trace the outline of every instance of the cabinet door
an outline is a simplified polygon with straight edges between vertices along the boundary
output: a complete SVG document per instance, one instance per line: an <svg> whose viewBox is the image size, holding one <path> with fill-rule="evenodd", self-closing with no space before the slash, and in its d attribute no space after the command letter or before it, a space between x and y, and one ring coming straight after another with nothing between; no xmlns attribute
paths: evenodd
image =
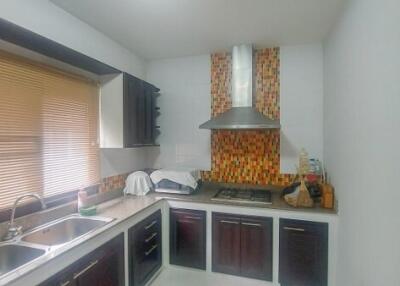
<svg viewBox="0 0 400 286"><path fill-rule="evenodd" d="M215 272L220 272L230 274L239 275L240 273L240 217L219 213L212 213L213 220L212 225L213 232L212 233L212 270Z"/></svg>
<svg viewBox="0 0 400 286"><path fill-rule="evenodd" d="M155 120L157 113L155 105L155 101L156 97L154 96L159 90L154 86L135 77L125 73L123 78L124 84L123 109L124 127L124 147L134 147L155 144L156 131Z"/></svg>
<svg viewBox="0 0 400 286"><path fill-rule="evenodd" d="M259 279L270 281L272 281L272 260L273 256L272 249L273 249L272 242L272 231L273 225L272 218L252 217L241 217L241 254L240 273L242 276Z"/></svg>
<svg viewBox="0 0 400 286"><path fill-rule="evenodd" d="M39 285L41 286L121 286L125 285L124 268L124 237L122 233L121 234L80 259L69 267L63 270L44 282Z"/></svg>
<svg viewBox="0 0 400 286"><path fill-rule="evenodd" d="M154 143L153 137L154 124L153 119L154 115L153 113L155 112L153 102L153 94L154 90L153 86L145 82L144 87L144 120L144 132L143 143L148 145Z"/></svg>
<svg viewBox="0 0 400 286"><path fill-rule="evenodd" d="M279 280L282 286L327 286L328 255L328 224L296 220L280 219L280 235Z"/></svg>
<svg viewBox="0 0 400 286"><path fill-rule="evenodd" d="M75 270L73 276L77 286L122 286L125 284L124 277L124 249L123 234L120 235L90 255L89 259L84 259L79 268Z"/></svg>
<svg viewBox="0 0 400 286"><path fill-rule="evenodd" d="M133 147L139 144L143 141L144 133L144 124L145 120L144 107L144 90L142 81L128 74L124 74L124 78L123 79L124 83L123 108L123 117L124 147Z"/></svg>
<svg viewBox="0 0 400 286"><path fill-rule="evenodd" d="M162 252L161 211L157 211L133 227L129 231L129 258L130 280L130 285L137 286L145 285L158 270L162 264Z"/></svg>
<svg viewBox="0 0 400 286"><path fill-rule="evenodd" d="M170 263L177 265L201 269L206 269L206 211L200 211L181 209L170 209Z"/></svg>
<svg viewBox="0 0 400 286"><path fill-rule="evenodd" d="M75 286L76 284L73 278L72 272L71 272L68 268L56 274L49 279L38 285L40 286Z"/></svg>

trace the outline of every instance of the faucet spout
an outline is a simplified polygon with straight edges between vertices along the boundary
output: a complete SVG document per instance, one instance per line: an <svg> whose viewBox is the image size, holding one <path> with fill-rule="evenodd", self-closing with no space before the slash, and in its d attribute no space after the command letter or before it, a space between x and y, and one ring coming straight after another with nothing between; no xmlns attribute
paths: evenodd
<svg viewBox="0 0 400 286"><path fill-rule="evenodd" d="M21 232L22 227L16 227L14 222L16 209L18 205L19 202L23 199L28 197L32 197L35 198L40 201L42 209L46 209L46 204L45 204L43 199L40 195L33 193L28 193L17 197L13 205L8 231L4 238L3 239L4 241L13 239L14 237L18 236Z"/></svg>

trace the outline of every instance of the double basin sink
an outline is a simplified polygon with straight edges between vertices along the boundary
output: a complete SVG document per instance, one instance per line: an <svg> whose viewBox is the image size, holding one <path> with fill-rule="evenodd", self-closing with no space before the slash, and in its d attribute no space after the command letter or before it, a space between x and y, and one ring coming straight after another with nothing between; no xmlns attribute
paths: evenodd
<svg viewBox="0 0 400 286"><path fill-rule="evenodd" d="M31 262L55 249L67 244L80 237L98 229L112 221L113 219L101 217L85 217L75 214L56 220L33 229L10 242L0 243L0 277L26 264Z"/></svg>

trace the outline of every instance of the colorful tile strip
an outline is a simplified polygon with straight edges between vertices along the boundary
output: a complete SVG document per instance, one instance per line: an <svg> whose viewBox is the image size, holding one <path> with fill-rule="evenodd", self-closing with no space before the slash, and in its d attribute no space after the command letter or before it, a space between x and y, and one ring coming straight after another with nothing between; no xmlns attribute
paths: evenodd
<svg viewBox="0 0 400 286"><path fill-rule="evenodd" d="M235 183L260 184L289 185L293 179L293 175L280 173L280 135L279 130L262 130L242 131L214 130L211 136L211 146L212 166L211 171L202 171L202 180L209 181ZM255 105L257 110L275 120L280 117L279 96L280 89L279 70L279 48L270 48L255 51L256 75L255 84ZM211 76L212 116L214 117L228 110L231 106L230 94L231 72L231 55L226 53L211 54Z"/></svg>

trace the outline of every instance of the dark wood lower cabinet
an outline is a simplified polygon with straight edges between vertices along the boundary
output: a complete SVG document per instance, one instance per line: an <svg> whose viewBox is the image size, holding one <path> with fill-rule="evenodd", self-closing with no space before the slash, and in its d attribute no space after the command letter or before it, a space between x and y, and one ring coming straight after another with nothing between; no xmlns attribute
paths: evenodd
<svg viewBox="0 0 400 286"><path fill-rule="evenodd" d="M162 264L162 237L161 226L162 221L160 209L145 219L129 229L128 237L129 241L129 271L130 281L129 285L134 286L142 286L146 284L160 268Z"/></svg>
<svg viewBox="0 0 400 286"><path fill-rule="evenodd" d="M242 276L260 279L263 280L272 281L272 229L273 227L272 218L266 218L242 217L241 222L241 261L240 268Z"/></svg>
<svg viewBox="0 0 400 286"><path fill-rule="evenodd" d="M328 262L328 223L321 223L287 219L280 219L280 239L279 272L279 281L282 286L327 286Z"/></svg>
<svg viewBox="0 0 400 286"><path fill-rule="evenodd" d="M89 285L103 286L120 285L124 284L119 282L125 280L120 278L123 273L117 266L122 264L118 261L122 258L119 257L124 254L117 251L107 251L105 250L100 257L96 257L88 261L80 272L73 274L75 275L76 285L80 286Z"/></svg>
<svg viewBox="0 0 400 286"><path fill-rule="evenodd" d="M212 213L212 271L258 279L272 282L273 241L273 219L268 217L248 216L220 213ZM328 286L328 224L316 222L287 219L280 219L279 236L279 282L281 286ZM122 233L98 248L41 284L41 286L125 286L124 265L124 236ZM128 230L129 262L129 286L144 286L162 266L162 235L161 228L162 224L161 211L158 210ZM183 266L201 269L206 269L206 212L202 211L171 208L170 213L170 263Z"/></svg>
<svg viewBox="0 0 400 286"><path fill-rule="evenodd" d="M219 213L213 213L212 239L213 243L212 250L212 271L265 280L272 281L272 226L273 228L272 218L249 216L242 216Z"/></svg>
<svg viewBox="0 0 400 286"><path fill-rule="evenodd" d="M181 209L176 209L170 208L170 263L176 265L206 270L206 212L204 211Z"/></svg>
<svg viewBox="0 0 400 286"><path fill-rule="evenodd" d="M212 271L217 272L236 275L240 274L240 217L222 214L217 214L213 213L212 231Z"/></svg>
<svg viewBox="0 0 400 286"><path fill-rule="evenodd" d="M122 233L121 234L84 257L79 260L72 265L41 284L41 286L125 286L124 271L124 237Z"/></svg>

